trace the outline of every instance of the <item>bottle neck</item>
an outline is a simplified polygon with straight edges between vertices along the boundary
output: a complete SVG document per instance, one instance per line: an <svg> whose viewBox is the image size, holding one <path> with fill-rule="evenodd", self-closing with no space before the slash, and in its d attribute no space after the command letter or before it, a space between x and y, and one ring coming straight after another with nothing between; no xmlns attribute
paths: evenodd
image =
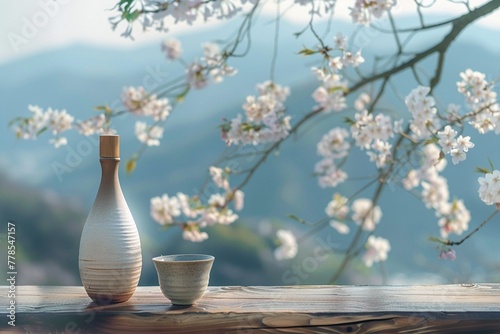
<svg viewBox="0 0 500 334"><path fill-rule="evenodd" d="M119 165L120 161L120 158L100 158L101 170L102 170L101 187L104 191L106 188L110 190L116 187L119 187L118 170Z"/></svg>

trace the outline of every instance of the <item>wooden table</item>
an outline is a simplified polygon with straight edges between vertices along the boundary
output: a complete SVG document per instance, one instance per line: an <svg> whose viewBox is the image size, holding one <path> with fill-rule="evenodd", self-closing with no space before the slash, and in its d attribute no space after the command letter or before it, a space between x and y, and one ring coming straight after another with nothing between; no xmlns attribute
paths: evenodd
<svg viewBox="0 0 500 334"><path fill-rule="evenodd" d="M303 333L307 332L324 333L500 333L500 284L464 284L460 285L406 286L304 286L282 287L210 287L205 296L196 305L189 307L173 307L156 286L138 287L133 297L125 303L103 306L93 305L82 287L62 286L16 286L16 327L8 326L7 307L10 300L7 296L8 287L0 286L0 332L5 330L15 333L146 333L176 332L197 333L249 333L270 332Z"/></svg>

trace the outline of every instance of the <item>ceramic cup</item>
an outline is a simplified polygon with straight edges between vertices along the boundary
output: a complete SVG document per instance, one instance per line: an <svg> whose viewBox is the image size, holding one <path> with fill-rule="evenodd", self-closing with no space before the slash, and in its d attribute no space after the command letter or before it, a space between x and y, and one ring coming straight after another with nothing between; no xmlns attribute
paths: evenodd
<svg viewBox="0 0 500 334"><path fill-rule="evenodd" d="M152 259L158 274L158 279L162 293L175 305L192 305L203 296L207 289L209 280L210 272L214 259L212 255L192 254L181 254L177 255L171 255L159 256Z"/></svg>

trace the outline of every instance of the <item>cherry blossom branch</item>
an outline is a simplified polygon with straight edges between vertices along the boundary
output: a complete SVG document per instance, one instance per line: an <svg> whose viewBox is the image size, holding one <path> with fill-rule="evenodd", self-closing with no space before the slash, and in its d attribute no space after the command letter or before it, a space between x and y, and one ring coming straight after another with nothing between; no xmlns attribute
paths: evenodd
<svg viewBox="0 0 500 334"><path fill-rule="evenodd" d="M494 212L489 215L485 220L472 231L469 233L464 237L458 241L444 240L436 238L432 238L431 240L448 246L456 246L460 245L469 238L476 233L494 218L500 211L498 207Z"/></svg>
<svg viewBox="0 0 500 334"><path fill-rule="evenodd" d="M250 180L254 174L258 169L266 160L269 155L276 149L288 138L294 133L305 123L310 119L324 110L321 107L310 112L299 120L296 124L292 127L288 136L275 142L275 143L271 144L269 148L264 151L262 155L252 167L248 171L247 175L243 180L235 189L242 189Z"/></svg>
<svg viewBox="0 0 500 334"><path fill-rule="evenodd" d="M386 77L389 77L406 69L409 68L433 54L437 52L444 52L464 29L470 24L476 20L495 11L500 5L500 0L493 0L477 8L471 12L463 15L453 20L452 21L452 30L444 37L442 41L431 47L417 54L411 59L400 65L380 73L375 74L355 84L349 88L350 92L356 91L367 84Z"/></svg>

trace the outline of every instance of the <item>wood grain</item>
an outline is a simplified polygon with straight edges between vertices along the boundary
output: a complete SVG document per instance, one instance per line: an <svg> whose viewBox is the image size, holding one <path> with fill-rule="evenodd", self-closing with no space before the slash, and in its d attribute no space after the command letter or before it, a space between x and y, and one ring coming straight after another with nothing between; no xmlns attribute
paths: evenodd
<svg viewBox="0 0 500 334"><path fill-rule="evenodd" d="M500 284L464 284L459 285L407 286L304 286L282 287L210 287L206 294L196 305L189 307L174 307L161 293L159 287L138 287L133 297L127 302L103 306L92 303L82 287L52 286L17 286L16 327L7 326L6 307L0 308L0 330L22 333L154 333L172 332L187 333L249 333L272 332L295 333L500 333ZM0 291L0 305L7 305L7 287L1 286Z"/></svg>

